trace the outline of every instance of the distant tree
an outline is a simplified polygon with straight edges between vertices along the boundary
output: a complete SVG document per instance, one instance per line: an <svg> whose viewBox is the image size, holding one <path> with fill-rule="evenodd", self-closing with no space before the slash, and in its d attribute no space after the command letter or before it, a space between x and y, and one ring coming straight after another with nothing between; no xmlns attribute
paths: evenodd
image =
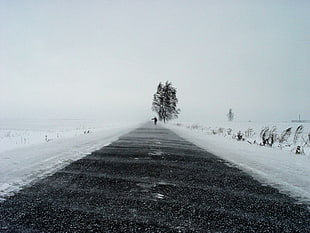
<svg viewBox="0 0 310 233"><path fill-rule="evenodd" d="M158 117L160 121L164 121L165 122L172 119L177 118L179 113L181 109L177 108L178 100L176 96L176 88L173 87L171 82L166 81L166 83L165 84L159 83L157 87L157 90L153 97L152 110L158 114Z"/></svg>
<svg viewBox="0 0 310 233"><path fill-rule="evenodd" d="M233 114L232 109L229 109L229 111L227 115L229 121L233 121L234 117L234 112Z"/></svg>

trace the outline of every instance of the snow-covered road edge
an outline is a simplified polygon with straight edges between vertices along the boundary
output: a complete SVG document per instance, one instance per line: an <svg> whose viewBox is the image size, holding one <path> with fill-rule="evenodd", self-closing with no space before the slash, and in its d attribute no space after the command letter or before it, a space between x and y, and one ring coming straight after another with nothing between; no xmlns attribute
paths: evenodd
<svg viewBox="0 0 310 233"><path fill-rule="evenodd" d="M55 140L50 142L17 149L0 153L0 201L5 199L6 196L12 195L23 187L54 173L60 169L92 152L105 146L116 140L121 136L140 126L141 124L129 124L125 126L115 127L85 135L82 135L71 138Z"/></svg>
<svg viewBox="0 0 310 233"><path fill-rule="evenodd" d="M187 140L229 162L246 172L261 182L273 186L283 193L287 194L301 202L310 205L310 157L308 156L295 155L285 151L280 151L269 148L251 145L246 143L242 143L227 137L223 137L216 135L209 135L198 131L194 131L190 129L179 127L175 125L168 124L164 126L173 131L180 136Z"/></svg>

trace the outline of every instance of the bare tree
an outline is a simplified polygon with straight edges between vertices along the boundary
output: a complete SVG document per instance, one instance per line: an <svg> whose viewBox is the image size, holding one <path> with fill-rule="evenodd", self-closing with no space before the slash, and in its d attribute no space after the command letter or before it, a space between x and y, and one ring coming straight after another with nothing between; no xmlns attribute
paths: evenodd
<svg viewBox="0 0 310 233"><path fill-rule="evenodd" d="M233 114L232 109L229 109L229 111L227 115L229 121L233 121L234 117L234 112Z"/></svg>

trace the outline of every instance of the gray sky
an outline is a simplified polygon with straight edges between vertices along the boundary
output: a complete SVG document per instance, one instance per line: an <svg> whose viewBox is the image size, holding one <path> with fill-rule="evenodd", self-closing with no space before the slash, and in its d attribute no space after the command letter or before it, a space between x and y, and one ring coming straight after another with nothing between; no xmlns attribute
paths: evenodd
<svg viewBox="0 0 310 233"><path fill-rule="evenodd" d="M67 0L17 1L0 0L0 117L87 118L146 120L154 115L151 111L152 97L159 82L169 80L176 87L181 111L180 120L191 121L225 120L229 107L235 114L235 120L290 120L298 117L298 113L310 120L310 0L269 0L245 1L195 0L188 1L150 0L93 0L89 1Z"/></svg>

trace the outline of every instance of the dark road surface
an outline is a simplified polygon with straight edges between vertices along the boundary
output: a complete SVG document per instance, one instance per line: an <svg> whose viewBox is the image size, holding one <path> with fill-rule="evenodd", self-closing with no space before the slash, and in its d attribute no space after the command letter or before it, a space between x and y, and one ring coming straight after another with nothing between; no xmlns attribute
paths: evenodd
<svg viewBox="0 0 310 233"><path fill-rule="evenodd" d="M281 194L275 189L261 184L243 172L211 154L186 141L167 129L147 124L122 137L117 141L73 163L51 176L39 181L33 185L24 189L0 204L0 232L110 232L310 232L310 213L306 206L297 204L294 200L285 195Z"/></svg>

